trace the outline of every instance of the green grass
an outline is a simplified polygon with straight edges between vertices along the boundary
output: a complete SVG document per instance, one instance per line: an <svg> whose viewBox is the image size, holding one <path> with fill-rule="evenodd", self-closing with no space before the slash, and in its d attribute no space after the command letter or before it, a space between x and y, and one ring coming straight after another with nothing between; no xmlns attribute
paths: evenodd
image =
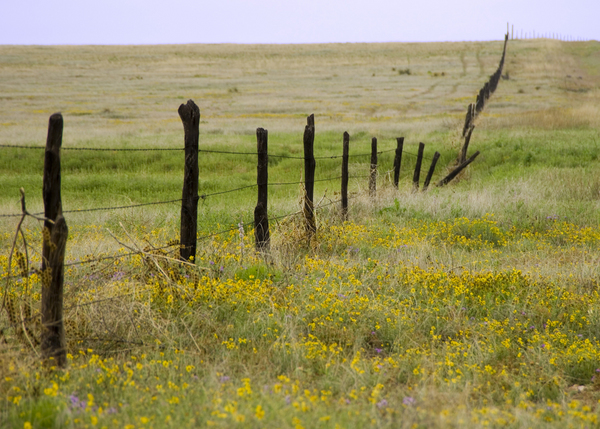
<svg viewBox="0 0 600 429"><path fill-rule="evenodd" d="M503 80L478 121L469 150L482 153L451 185L414 193L411 182L418 142L426 143L425 157L441 152L434 182L448 172L457 157L465 108L496 67L502 43L375 44L271 46L210 45L119 47L0 47L0 144L44 145L48 116L59 109L65 117L62 163L63 208L73 210L180 199L184 152L99 152L68 150L76 147L182 148L184 133L175 109L191 97L201 108L200 148L255 153L257 126L269 129L269 153L302 157L302 134L308 113L316 113L315 156L340 156L343 130L351 133L351 153L369 153L371 137L378 137L379 151L395 148L395 137L406 137L399 190L390 184L393 152L380 155L377 198L368 197L367 178L351 179L350 222L341 222L338 204L324 205L339 199L339 180L316 183L318 232L309 243L300 215L278 220L271 225L271 252L267 258L254 252L252 223L256 188L206 197L199 204L199 235L227 231L199 241L195 269L175 264L176 249L155 250L179 236L179 203L69 214L68 263L145 248L146 255L68 266L65 273L65 319L69 354L67 370L43 368L38 357L40 275L20 279L16 253L9 269L8 258L18 218L0 218L0 279L7 302L0 316L0 426L17 428L144 427L281 427L285 428L434 427L596 427L600 410L600 308L598 304L600 207L598 42L569 43L541 40L509 42L506 68L511 80ZM41 211L43 151L3 148L0 163L0 214L19 213L19 187L24 187L30 212ZM256 183L256 157L200 153L200 194L220 192ZM300 210L303 191L297 184L269 188L270 217ZM302 181L303 160L270 158L269 183ZM23 225L31 265L40 266L41 224L28 217ZM340 176L341 159L317 160L316 179ZM369 157L351 158L350 175L368 175ZM430 164L424 161L421 182Z"/></svg>

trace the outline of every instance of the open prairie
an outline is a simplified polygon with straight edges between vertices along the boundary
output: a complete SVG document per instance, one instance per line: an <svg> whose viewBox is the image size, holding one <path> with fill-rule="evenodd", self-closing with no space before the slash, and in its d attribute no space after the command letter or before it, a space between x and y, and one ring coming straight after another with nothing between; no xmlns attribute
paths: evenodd
<svg viewBox="0 0 600 429"><path fill-rule="evenodd" d="M419 141L426 143L422 180L435 150L441 154L434 177L436 182L452 169L459 150L466 108L499 64L503 42L288 45L0 46L0 280L3 298L0 320L0 426L18 428L145 427L279 427L283 428L438 427L597 427L600 413L600 43L539 40L509 40L503 78L476 123L469 154L479 149L481 155L451 184L415 193L411 183ZM184 160L182 151L123 151L119 149L182 149L184 131L176 109L190 98L200 107L200 150L256 153L256 127L268 129L270 155L303 157L302 135L308 114L315 113L315 157L341 156L343 131L350 133L350 170L349 221L339 220L340 158L317 159L316 176L315 190L318 228L316 237L307 241L302 216L292 215L301 209L303 159L269 158L269 178L270 186L271 250L267 257L254 252L253 214L257 188L227 191L256 184L256 157L200 151L200 200L197 261L193 267L176 263L180 202L93 211L87 210L181 199ZM64 297L68 368L48 370L39 360L42 225L30 216L24 220L22 236L16 236L22 186L30 213L42 212L43 150L29 147L45 145L49 115L63 113L62 198L68 227ZM380 151L376 198L368 195L371 137L377 137ZM399 190L390 183L396 137L405 137Z"/></svg>

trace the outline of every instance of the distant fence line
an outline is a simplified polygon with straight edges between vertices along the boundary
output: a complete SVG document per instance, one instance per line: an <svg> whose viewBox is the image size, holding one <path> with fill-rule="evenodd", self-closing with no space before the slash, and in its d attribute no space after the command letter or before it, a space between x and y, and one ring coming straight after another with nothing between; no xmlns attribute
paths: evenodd
<svg viewBox="0 0 600 429"><path fill-rule="evenodd" d="M588 41L591 40L577 36L568 35L557 32L543 32L532 30L517 29L515 33L514 24L509 23L507 26L507 33L510 34L510 39L513 40L538 39L549 39L569 42L578 41Z"/></svg>

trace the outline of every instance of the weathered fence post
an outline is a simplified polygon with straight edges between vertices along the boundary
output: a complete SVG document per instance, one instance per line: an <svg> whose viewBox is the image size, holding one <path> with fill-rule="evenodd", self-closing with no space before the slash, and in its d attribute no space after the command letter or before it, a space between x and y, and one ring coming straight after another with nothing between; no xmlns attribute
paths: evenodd
<svg viewBox="0 0 600 429"><path fill-rule="evenodd" d="M467 108L467 111L463 128L462 136L464 137L469 129L471 128L475 118L475 104L469 104Z"/></svg>
<svg viewBox="0 0 600 429"><path fill-rule="evenodd" d="M343 137L343 144L342 167L341 190L342 218L342 221L348 221L348 192L349 170L349 136L348 132L344 132Z"/></svg>
<svg viewBox="0 0 600 429"><path fill-rule="evenodd" d="M394 185L396 189L398 189L399 183L399 179L400 171L402 156L404 137L398 137L397 140L397 147L395 152L394 165Z"/></svg>
<svg viewBox="0 0 600 429"><path fill-rule="evenodd" d="M468 159L463 163L458 166L449 174L443 179L437 183L437 187L445 185L453 179L477 157L480 153L481 152L477 151Z"/></svg>
<svg viewBox="0 0 600 429"><path fill-rule="evenodd" d="M458 160L458 164L461 164L466 161L466 157L468 148L472 134L473 131L475 126L472 123L469 128L465 137L463 145L460 152Z"/></svg>
<svg viewBox="0 0 600 429"><path fill-rule="evenodd" d="M424 143L420 142L417 157L416 164L413 177L413 186L415 191L417 191L419 187L420 173L422 163L424 148Z"/></svg>
<svg viewBox="0 0 600 429"><path fill-rule="evenodd" d="M314 186L315 168L316 164L314 156L314 139L315 135L314 114L307 117L307 124L305 128L304 136L303 140L304 144L304 159L305 181L304 215L305 219L305 225L308 241L316 234L316 220L314 212Z"/></svg>
<svg viewBox="0 0 600 429"><path fill-rule="evenodd" d="M184 261L191 261L195 263L196 254L197 230L198 184L199 169L198 164L199 134L199 129L200 111L198 107L192 100L188 100L186 104L181 104L178 110L178 112L183 124L185 135L184 139L185 145L185 161L184 178L182 194L181 219L180 230L180 259Z"/></svg>
<svg viewBox="0 0 600 429"><path fill-rule="evenodd" d="M255 239L256 251L264 253L268 253L270 249L270 237L268 215L267 209L268 195L268 131L262 128L256 129L257 141L257 151L258 155L257 172L258 198L254 213Z"/></svg>
<svg viewBox="0 0 600 429"><path fill-rule="evenodd" d="M60 148L62 144L63 120L61 113L55 113L50 118L45 153L43 180L43 198L45 209L45 215L42 252L42 325L41 343L42 357L51 366L62 367L66 365L66 345L63 316L64 259L68 234L68 227L62 214Z"/></svg>
<svg viewBox="0 0 600 429"><path fill-rule="evenodd" d="M429 170L424 183L423 190L425 192L428 188L435 169L438 160L440 156L439 152L435 151Z"/></svg>
<svg viewBox="0 0 600 429"><path fill-rule="evenodd" d="M369 179L369 194L372 198L376 196L376 190L377 168L378 157L377 150L377 137L372 137L371 152L370 172Z"/></svg>

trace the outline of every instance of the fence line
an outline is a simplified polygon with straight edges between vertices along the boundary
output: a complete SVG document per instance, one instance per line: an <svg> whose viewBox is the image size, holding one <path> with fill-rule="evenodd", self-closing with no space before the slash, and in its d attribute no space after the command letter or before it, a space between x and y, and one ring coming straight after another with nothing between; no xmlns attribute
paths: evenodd
<svg viewBox="0 0 600 429"><path fill-rule="evenodd" d="M149 246L142 251L130 237L132 243L128 244L121 243L117 237L112 235L116 242L133 251L64 263L65 246L68 235L60 198L60 149L62 141L62 115L56 114L51 117L48 141L45 154L44 173L44 220L42 269L32 271L15 276L10 275L13 269L9 259L6 275L7 285L12 278L26 278L33 273L40 274L43 286L41 319L44 327L54 327L42 332L40 339L42 354L45 360L55 357L58 367L66 365L65 348L65 332L63 326L64 268L97 263L103 261L116 261L120 259L135 256L146 256L155 251L178 246L181 260L195 260L197 242L224 234L229 234L242 227L241 223L235 226L199 237L196 234L197 220L196 215L191 219L194 229L191 236L184 237L184 206L192 200L197 208L197 201L212 195L224 194L254 187L263 188L263 194L266 195L266 188L269 184L267 179L268 157L266 141L267 130L257 129L257 135L260 151L262 138L264 150L259 157L258 178L256 185L250 185L209 194L197 195L198 186L197 133L194 137L192 127L186 123L182 110L183 104L179 110L186 133L186 172L184 182L183 198L157 202L118 206L66 211L65 213L104 211L178 202L182 202L182 226L179 240L160 247ZM272 186L279 186L303 184L306 190L316 182L333 181L348 177L347 170L348 152L341 157L345 159L346 167L341 176L318 179L314 178L315 158L312 153L312 138L314 138L314 115L308 118L309 139L305 130L305 157L295 157L305 160L304 177L304 182L279 182L271 183ZM264 200L264 215L258 224L256 207L254 216L255 241L269 243L268 225L275 221L302 214L308 223L307 214L313 218L314 229L313 234L306 235L308 240L315 236L316 226L314 211L344 201L336 200L313 207L311 191L310 202L310 210L306 211L306 192L304 209L268 219L266 196ZM377 147L372 145L371 162L371 174L367 176L352 176L352 178L369 177L372 183L377 174ZM195 170L191 176L195 176L193 185L196 189L189 193L185 191L187 182L189 158L195 158L191 165ZM24 194L22 190L22 213L18 215L22 218L17 230L22 233L21 224L25 216L37 217L25 211ZM53 119L60 119L60 130L51 133ZM260 227L267 231L267 237L260 240L256 234ZM51 232L51 241L45 237L50 224L56 230ZM190 99L187 103L198 111L191 118L199 117L199 110ZM188 140L196 139L196 147L190 151ZM49 195L47 191L47 179L55 191ZM308 174L307 163L311 157L312 173ZM268 246L256 246L259 251L269 251ZM23 243L27 255L29 246L23 235ZM51 167L53 171L59 171L58 176L47 174ZM317 157L317 159L329 159L340 158L338 155L329 157ZM424 145L420 143L419 159L421 159ZM51 271L45 269L47 260L51 262ZM370 185L370 197L374 197L374 191ZM45 255L47 247L51 251L50 256ZM44 293L51 286L52 294ZM51 279L47 280L48 272L52 273ZM307 151L307 140L310 144L310 151ZM57 207L57 213L48 210ZM101 338L95 338L91 340L105 341ZM246 225L252 225L252 221L247 221ZM396 164L394 169L399 169L400 165ZM261 164L264 170L261 176ZM261 198L259 193L259 206L261 203ZM49 146L52 151L49 157ZM396 149L379 152L390 152ZM58 204L53 202L57 198ZM1 215L7 217L12 215Z"/></svg>
<svg viewBox="0 0 600 429"><path fill-rule="evenodd" d="M539 39L541 38L557 40L569 42L572 41L587 41L592 40L583 37L577 36L568 35L556 32L543 32L532 30L526 30L517 28L515 32L514 24L507 23L507 33L511 32L510 33L510 39L513 40Z"/></svg>
<svg viewBox="0 0 600 429"><path fill-rule="evenodd" d="M22 214L2 214L0 218L21 217L3 278L8 286L3 295L8 296L8 287L11 279L18 278L29 284L29 275L39 274L42 283L41 320L44 328L40 338L43 359L55 358L59 368L66 364L65 332L63 327L64 301L64 267L82 266L111 260L113 265L120 259L138 256L147 259L156 251L179 247L179 258L172 256L175 264L190 262L194 268L196 261L196 246L198 242L242 230L242 223L198 237L197 203L201 199L258 187L258 203L254 211L254 218L244 224L254 228L256 249L266 258L270 258L269 243L269 223L303 214L306 233L305 238L309 243L316 237L317 229L315 211L342 203L342 220L347 221L347 179L369 177L369 197L375 202L378 155L395 151L394 174L398 177L401 165L398 155L402 150L401 138L397 139L398 147L377 152L377 138L372 138L371 153L348 154L349 135L344 133L344 155L314 156L314 115L308 116L304 136L304 156L278 155L269 155L267 148L267 130L257 128L257 153L199 149L198 144L200 110L191 99L186 105L182 104L178 111L185 130L185 148L62 148L62 115L58 113L51 116L46 147L0 144L0 148L29 149L45 149L43 198L45 211L43 219L25 209L24 191L22 189ZM120 152L185 151L184 183L181 198L164 201L63 211L61 202L60 149L80 151ZM151 244L143 248L138 245L139 238L132 238L125 229L128 243L109 231L115 241L123 247L118 253L64 263L64 257L68 231L63 214L124 209L181 202L181 226L178 240L169 241L166 245L155 247ZM199 173L198 156L199 152L250 156L257 156L257 183L212 193L198 194L198 179ZM268 186L300 185L304 186L304 208L279 216L268 218ZM268 183L268 156L275 158L304 160L304 181ZM26 215L44 220L41 270L29 269L29 245L21 226ZM314 182L332 181L342 179L342 198L317 205L313 203ZM315 179L315 160L337 159L342 158L342 176ZM348 176L348 157L371 156L370 175ZM27 264L18 275L13 276L12 258L19 232L22 236L22 244ZM419 142L419 154L405 153L417 157L413 182L417 190L423 158L424 144ZM429 184L435 165L435 160L431 165L425 187ZM8 311L12 326L17 325L16 319ZM110 262L98 267L103 271L111 266ZM101 338L89 338L94 341L106 341ZM261 229L265 234L257 234ZM436 152L434 160L440 155ZM449 175L444 181L452 179ZM170 258L172 254L163 253Z"/></svg>
<svg viewBox="0 0 600 429"><path fill-rule="evenodd" d="M108 211L122 209L135 208L153 205L166 204L189 201L192 200L205 199L211 196L224 194L261 186L260 179L259 183L222 191L197 195L163 201L106 207L102 207L61 211L61 213L80 213L98 211ZM314 159L326 159L347 158L350 156L371 156L371 174L362 176L356 175L347 178L368 178L373 179L373 170L376 174L376 161L373 165L373 155L394 151L398 152L398 148L385 150L378 152L372 145L373 152L361 154L322 156L314 157L311 153L310 157ZM61 145L61 149L65 149L91 151L102 151L106 152L115 151L127 151L131 152L154 151L178 151L185 150L185 148L98 148L63 148ZM74 266L88 264L108 260L113 260L145 253L140 251L104 256L97 258L80 261L72 261L62 266ZM302 184L307 186L316 182L322 182L343 179L345 175L319 179L305 177L304 181L264 183L261 185L281 186ZM196 147L191 152L194 153L202 152L235 154L236 155L258 155L258 153L248 152L219 151L201 150ZM199 237L193 236L193 241L196 242L236 230L234 227ZM29 149L46 149L46 159L48 149L40 146L27 146L0 144L0 148ZM30 216L35 217L45 213L32 213L26 212L24 208L23 213L15 214L4 214L0 215L1 218ZM274 221L303 213L306 217L306 209L294 212L272 218L270 221ZM282 158L303 159L306 164L307 156L305 151L305 156L269 155L278 158ZM177 243L151 249L158 250L176 246L189 248L189 244L182 246L181 238ZM315 210L343 201L339 200L315 207ZM423 144L420 143L420 152L418 156L421 157L422 153ZM62 117L59 113L51 117L59 117L62 121ZM21 276L14 276L6 275L8 279ZM40 270L34 270L30 273L40 273ZM189 148L186 151L186 159L190 152ZM315 117L312 114L309 118L309 126L310 120ZM189 100L188 104L194 105L193 101ZM13 267L8 267L9 274ZM410 155L415 155L409 152L404 152ZM394 168L399 170L399 164ZM251 220L246 222L251 225ZM60 138L62 141L62 132ZM44 218L45 222L49 220ZM26 243L25 246L29 247Z"/></svg>

